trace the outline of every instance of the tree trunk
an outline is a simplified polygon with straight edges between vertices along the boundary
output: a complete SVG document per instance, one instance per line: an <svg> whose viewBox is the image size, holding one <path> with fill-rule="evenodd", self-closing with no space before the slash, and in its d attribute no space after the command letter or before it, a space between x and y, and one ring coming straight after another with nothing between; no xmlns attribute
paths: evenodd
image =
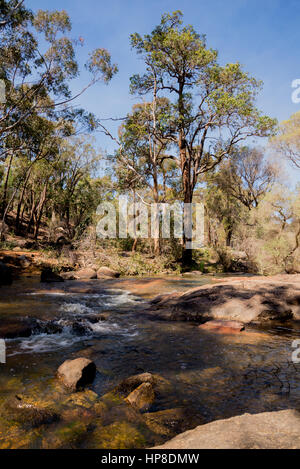
<svg viewBox="0 0 300 469"><path fill-rule="evenodd" d="M18 203L17 209L16 222L16 231L18 234L20 225L21 225L22 228L23 217L23 213L22 211L22 216L20 217L21 208L23 201L27 184L30 176L31 170L31 166L27 172L26 176L22 190Z"/></svg>
<svg viewBox="0 0 300 469"><path fill-rule="evenodd" d="M132 246L132 250L131 250L133 253L136 252L137 242L138 244L138 238L135 238Z"/></svg>
<svg viewBox="0 0 300 469"><path fill-rule="evenodd" d="M153 199L154 197L154 218L153 222L154 226L153 225L154 231L153 235L154 245L154 255L156 256L160 256L161 254L161 247L160 230L160 226L159 213L158 206L159 198L156 178L154 178Z"/></svg>
<svg viewBox="0 0 300 469"><path fill-rule="evenodd" d="M183 132L181 132L179 138L179 150L181 166L182 176L183 195L184 203L184 218L182 254L182 264L187 267L191 266L192 262L192 248L191 244L192 240L192 221L191 206L193 195L193 190L191 178L190 161L187 154L187 150L186 141L184 137Z"/></svg>
<svg viewBox="0 0 300 469"><path fill-rule="evenodd" d="M41 195L40 201L38 207L36 220L34 232L34 239L37 240L43 211L44 206L46 199L46 195L47 191L48 181L47 181L44 186L44 188Z"/></svg>
<svg viewBox="0 0 300 469"><path fill-rule="evenodd" d="M3 218L6 209L7 201L7 197L8 181L12 164L13 157L13 153L11 151L8 165L8 166L4 183L3 193L3 197L1 207L1 215Z"/></svg>
<svg viewBox="0 0 300 469"><path fill-rule="evenodd" d="M232 228L228 228L226 234L226 246L229 247L231 246L231 243L233 231Z"/></svg>

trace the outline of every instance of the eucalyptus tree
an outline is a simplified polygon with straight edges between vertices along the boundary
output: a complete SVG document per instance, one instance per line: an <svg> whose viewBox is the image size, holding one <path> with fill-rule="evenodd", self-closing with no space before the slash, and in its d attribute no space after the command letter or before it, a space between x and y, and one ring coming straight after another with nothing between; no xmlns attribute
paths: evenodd
<svg viewBox="0 0 300 469"><path fill-rule="evenodd" d="M102 47L91 52L85 66L91 74L90 82L73 96L69 88L69 81L79 76L79 68L76 60L75 47L77 43L69 37L71 30L71 21L66 11L46 11L40 10L34 15L26 9L26 13L21 15L20 21L0 29L0 79L5 80L6 90L6 102L1 105L0 112L0 142L3 146L3 140L34 111L45 112L50 108L64 111L66 104L70 103L92 85L101 80L107 83L117 71L117 66L111 63L110 53ZM52 103L46 103L44 99L46 95L51 95ZM23 105L30 102L30 106ZM4 2L7 6L10 2ZM19 8L23 8L20 3Z"/></svg>
<svg viewBox="0 0 300 469"><path fill-rule="evenodd" d="M165 98L159 98L158 100L154 94L152 102L146 102L134 105L131 113L126 118L119 130L120 140L120 145L116 155L119 178L122 186L133 191L134 199L136 195L145 205L147 203L140 194L140 189L145 189L149 191L150 195L150 204L152 201L153 221L154 234L152 233L154 241L154 252L158 255L161 251L159 220L159 208L158 204L164 201L166 196L166 188L164 183L166 162L172 157L167 152L169 143L165 135L170 133L170 129L167 117L170 113L170 106L169 101Z"/></svg>
<svg viewBox="0 0 300 469"><path fill-rule="evenodd" d="M163 15L160 23L151 33L143 36L137 33L131 35L131 45L143 59L145 64L145 73L133 75L131 79L131 92L140 95L156 92L157 96L168 96L172 102L172 115L168 117L172 124L172 131L168 137L169 141L177 150L174 157L181 172L182 199L185 204L190 204L193 200L193 194L200 175L211 171L226 157L230 155L236 144L250 137L264 137L272 134L276 121L261 114L255 104L256 97L263 84L244 71L239 63L230 63L224 66L218 65L218 52L207 47L205 35L199 35L191 25L184 26L182 22L182 13L177 11L172 14ZM186 248L192 234L185 228L183 235L183 261L190 264L192 257L192 252ZM187 212L187 219L192 218Z"/></svg>
<svg viewBox="0 0 300 469"><path fill-rule="evenodd" d="M24 2L14 0L9 2L2 0L0 4L0 78L5 84L5 100L0 105L0 157L1 173L4 172L1 190L1 214L4 219L15 197L19 194L17 225L19 225L20 211L32 165L41 158L55 159L57 152L57 141L61 138L79 133L93 130L95 126L95 116L74 106L74 100L88 88L100 81L108 83L117 71L117 66L112 64L109 52L101 47L92 51L87 58L85 66L91 77L85 87L72 95L68 83L79 75L79 68L76 58L76 48L82 42L72 40L70 36L71 30L71 20L65 11L47 11L39 10L35 15L24 6ZM27 158L28 164L23 177L18 181L10 175L16 158L22 158L21 166ZM10 179L15 181L15 187L8 188Z"/></svg>
<svg viewBox="0 0 300 469"><path fill-rule="evenodd" d="M276 167L269 162L265 161L263 149L257 148L252 148L244 146L234 151L230 160L226 161L221 164L220 170L216 176L216 182L221 190L226 192L239 201L249 210L258 206L260 201L271 188L276 179Z"/></svg>

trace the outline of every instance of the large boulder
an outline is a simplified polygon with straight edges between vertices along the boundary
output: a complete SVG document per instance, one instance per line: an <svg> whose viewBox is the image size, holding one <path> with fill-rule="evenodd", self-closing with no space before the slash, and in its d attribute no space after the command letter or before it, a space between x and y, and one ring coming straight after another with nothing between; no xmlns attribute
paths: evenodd
<svg viewBox="0 0 300 469"><path fill-rule="evenodd" d="M97 272L92 268L85 268L83 269L77 270L75 274L77 279L88 280L97 278Z"/></svg>
<svg viewBox="0 0 300 469"><path fill-rule="evenodd" d="M5 264L1 262L0 263L0 286L3 285L10 285L12 282L12 271L10 267Z"/></svg>
<svg viewBox="0 0 300 469"><path fill-rule="evenodd" d="M284 410L276 412L267 412L253 415L249 414L245 414L227 419L223 420L218 420L195 428L180 434L161 446L156 447L163 450L174 449L182 449L186 450L191 449L300 449L300 413L295 410Z"/></svg>
<svg viewBox="0 0 300 469"><path fill-rule="evenodd" d="M191 289L183 293L174 293L158 296L151 301L149 310L145 312L148 316L160 319L169 320L197 321L201 323L212 320L238 321L244 324L251 323L282 322L293 320L300 320L300 275L287 275L283 274L271 277L235 277L227 278L214 285L205 285Z"/></svg>
<svg viewBox="0 0 300 469"><path fill-rule="evenodd" d="M112 278L116 278L120 277L120 273L109 268L104 266L102 266L97 272L97 278L99 279Z"/></svg>
<svg viewBox="0 0 300 469"><path fill-rule="evenodd" d="M52 271L52 269L50 268L44 268L41 273L41 282L46 283L63 282L64 280L61 276Z"/></svg>
<svg viewBox="0 0 300 469"><path fill-rule="evenodd" d="M127 396L126 401L136 408L142 412L144 412L148 410L154 402L155 398L155 393L153 387L149 382L144 382Z"/></svg>
<svg viewBox="0 0 300 469"><path fill-rule="evenodd" d="M67 360L58 368L57 372L57 376L68 389L72 391L75 391L83 387L88 384L92 383L95 377L96 373L96 367L94 363L90 360L86 358L78 358L73 360Z"/></svg>

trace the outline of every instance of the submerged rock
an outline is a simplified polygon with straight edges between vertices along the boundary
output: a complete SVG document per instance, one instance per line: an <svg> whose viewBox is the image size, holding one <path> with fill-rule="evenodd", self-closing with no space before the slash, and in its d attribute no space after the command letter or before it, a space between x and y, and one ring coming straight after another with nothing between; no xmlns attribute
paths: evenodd
<svg viewBox="0 0 300 469"><path fill-rule="evenodd" d="M32 427L36 427L44 424L48 424L58 420L59 418L58 414L51 408L45 406L43 402L37 402L33 399L24 397L17 395L6 402L6 409L9 415L10 420L17 422L26 426Z"/></svg>
<svg viewBox="0 0 300 469"><path fill-rule="evenodd" d="M58 368L57 372L57 376L68 389L75 391L83 387L88 384L92 383L95 377L96 373L96 367L94 363L90 360L86 358L79 358L72 360L67 360Z"/></svg>
<svg viewBox="0 0 300 469"><path fill-rule="evenodd" d="M92 410L94 417L92 422L94 429L88 436L87 447L98 449L102 448L111 449L135 449L153 445L154 440L153 433L149 428L139 410L129 404L118 394L114 392L110 392L100 398Z"/></svg>
<svg viewBox="0 0 300 469"><path fill-rule="evenodd" d="M107 278L116 278L120 277L120 273L111 269L107 267L103 266L104 267L100 267L100 268L97 272L97 277L98 279Z"/></svg>
<svg viewBox="0 0 300 469"><path fill-rule="evenodd" d="M61 276L52 271L52 269L50 268L46 268L42 270L41 275L41 282L46 283L59 282L63 282L64 280Z"/></svg>
<svg viewBox="0 0 300 469"><path fill-rule="evenodd" d="M139 386L127 396L126 401L128 402L142 412L146 411L150 408L153 403L155 399L155 393L152 384L148 382L144 382Z"/></svg>
<svg viewBox="0 0 300 469"><path fill-rule="evenodd" d="M196 413L191 411L189 413L186 408L181 408L179 407L155 412L142 414L148 426L154 433L163 437L172 437L179 433L184 431L193 426L199 424L199 417Z"/></svg>

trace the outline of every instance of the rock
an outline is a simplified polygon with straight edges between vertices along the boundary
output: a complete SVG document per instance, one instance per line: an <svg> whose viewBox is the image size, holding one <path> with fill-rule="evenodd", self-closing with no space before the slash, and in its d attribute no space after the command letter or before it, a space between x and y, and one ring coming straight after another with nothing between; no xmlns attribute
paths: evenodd
<svg viewBox="0 0 300 469"><path fill-rule="evenodd" d="M153 385L155 381L155 378L153 374L149 373L145 372L147 373L143 373L136 375L132 376L124 380L115 388L115 392L118 393L122 393L120 394L126 395L134 390L139 386L144 383L149 383Z"/></svg>
<svg viewBox="0 0 300 469"><path fill-rule="evenodd" d="M108 449L112 448L117 449L133 449L153 446L155 440L152 432L147 425L142 415L138 409L128 403L118 394L114 392L110 392L101 397L92 409L93 415L92 423L95 430L88 434L88 448L95 449Z"/></svg>
<svg viewBox="0 0 300 469"><path fill-rule="evenodd" d="M292 275L283 274L271 277L235 277L227 278L213 285L205 285L191 289L183 293L174 293L166 295L159 295L150 302L149 310L144 314L155 319L196 321L202 323L211 320L239 321L245 324L250 323L263 323L267 321L282 322L293 320L300 320L300 274Z"/></svg>
<svg viewBox="0 0 300 469"><path fill-rule="evenodd" d="M72 325L72 332L79 336L84 336L91 333L92 330L91 330L90 326L83 321L80 320L74 321Z"/></svg>
<svg viewBox="0 0 300 469"><path fill-rule="evenodd" d="M86 269L81 269L77 271L76 271L75 275L77 279L88 279L86 280L92 279L96 279L97 277L97 273L94 269L90 268L84 268Z"/></svg>
<svg viewBox="0 0 300 469"><path fill-rule="evenodd" d="M198 270L195 270L191 272L193 275L203 275L203 272Z"/></svg>
<svg viewBox="0 0 300 469"><path fill-rule="evenodd" d="M171 437L192 427L191 426L199 424L199 417L196 413L191 410L189 411L185 408L174 408L170 409L164 410L151 413L142 414L149 428L155 433L164 437Z"/></svg>
<svg viewBox="0 0 300 469"><path fill-rule="evenodd" d="M0 325L0 338L7 339L9 339L21 337L28 337L31 335L32 331L31 325L25 322L24 323L20 322L7 322L5 323Z"/></svg>
<svg viewBox="0 0 300 469"><path fill-rule="evenodd" d="M54 450L59 449L72 449L80 447L80 445L85 439L88 431L87 426L84 422L76 420L66 424L65 422L58 422L58 424L51 428L46 432L42 432L42 439L39 448L44 449L50 449Z"/></svg>
<svg viewBox="0 0 300 469"><path fill-rule="evenodd" d="M139 374L130 377L122 381L113 391L125 397L132 392L142 384L147 383L151 384L151 385L154 390L156 397L161 398L162 396L167 397L172 391L172 387L169 381L159 375L147 372Z"/></svg>
<svg viewBox="0 0 300 469"><path fill-rule="evenodd" d="M198 326L200 329L207 330L220 333L238 333L245 330L245 326L243 323L235 321L217 320L212 320Z"/></svg>
<svg viewBox="0 0 300 469"><path fill-rule="evenodd" d="M46 321L39 320L34 323L33 327L32 327L35 333L43 333L51 335L54 334L61 333L63 329L62 325L58 324L58 322L54 320Z"/></svg>
<svg viewBox="0 0 300 469"><path fill-rule="evenodd" d="M58 368L57 373L58 377L69 390L75 391L83 387L88 384L92 383L95 377L96 371L96 367L94 363L90 360L86 358L79 358L72 360L67 360Z"/></svg>
<svg viewBox="0 0 300 469"><path fill-rule="evenodd" d="M299 449L300 445L300 414L298 411L289 409L276 412L267 412L253 415L247 414L213 422L199 426L192 430L182 433L161 446L155 447L158 449L247 449Z"/></svg>
<svg viewBox="0 0 300 469"><path fill-rule="evenodd" d="M69 272L63 272L60 274L63 279L66 280L75 280L76 278L76 273L72 271L67 271Z"/></svg>
<svg viewBox="0 0 300 469"><path fill-rule="evenodd" d="M19 258L20 266L24 269L28 267L31 263L29 259L24 255L23 255L19 256Z"/></svg>
<svg viewBox="0 0 300 469"><path fill-rule="evenodd" d="M109 268L102 266L97 272L97 277L98 279L105 278L118 278L120 275L120 273Z"/></svg>
<svg viewBox="0 0 300 469"><path fill-rule="evenodd" d="M5 264L1 262L0 263L0 286L3 285L10 285L12 282L12 271L10 267Z"/></svg>
<svg viewBox="0 0 300 469"><path fill-rule="evenodd" d="M62 282L65 280L59 275L52 271L51 268L46 268L42 270L41 275L41 282L45 283Z"/></svg>
<svg viewBox="0 0 300 469"><path fill-rule="evenodd" d="M44 424L48 424L58 420L59 416L53 409L43 406L43 403L36 402L32 399L28 398L23 398L22 396L16 395L15 397L8 400L5 407L8 411L10 419L19 423L24 424L31 427L36 427Z"/></svg>
<svg viewBox="0 0 300 469"><path fill-rule="evenodd" d="M130 404L138 409L143 412L149 409L153 403L155 399L155 395L153 387L151 383L145 382L139 386L127 396L126 401L130 403Z"/></svg>
<svg viewBox="0 0 300 469"><path fill-rule="evenodd" d="M274 321L285 322L293 319L293 313L291 309L279 308L275 306L274 311L271 309L262 311L257 318L258 322L263 322Z"/></svg>

